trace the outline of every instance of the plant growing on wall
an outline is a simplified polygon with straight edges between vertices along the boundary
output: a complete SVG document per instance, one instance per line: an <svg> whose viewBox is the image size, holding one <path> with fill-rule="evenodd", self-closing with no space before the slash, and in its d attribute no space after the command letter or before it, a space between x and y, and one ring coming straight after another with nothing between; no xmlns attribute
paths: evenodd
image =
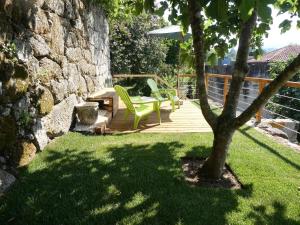
<svg viewBox="0 0 300 225"><path fill-rule="evenodd" d="M15 43L11 42L5 42L7 43L3 43L1 44L0 42L0 52L4 54L7 57L5 58L11 59L16 61L17 59L16 47Z"/></svg>

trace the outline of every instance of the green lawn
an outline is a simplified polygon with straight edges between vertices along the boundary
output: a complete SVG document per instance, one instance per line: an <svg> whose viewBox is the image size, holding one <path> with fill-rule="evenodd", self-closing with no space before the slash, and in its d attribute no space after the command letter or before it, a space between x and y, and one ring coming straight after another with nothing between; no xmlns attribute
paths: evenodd
<svg viewBox="0 0 300 225"><path fill-rule="evenodd" d="M87 136L74 133L70 133L58 139L48 146L46 150L39 154L29 167L22 172L18 181L8 193L0 199L0 225L13 224L31 225L62 224L105 224L162 224L166 225L177 224L202 224L206 225L231 224L278 224L282 225L293 224L300 224L300 192L298 188L300 184L300 154L275 142L267 137L249 128L244 128L235 135L228 160L231 167L245 186L243 190L210 189L190 186L183 181L183 174L180 167L180 157L187 155L208 156L213 134L136 134L105 136Z"/></svg>

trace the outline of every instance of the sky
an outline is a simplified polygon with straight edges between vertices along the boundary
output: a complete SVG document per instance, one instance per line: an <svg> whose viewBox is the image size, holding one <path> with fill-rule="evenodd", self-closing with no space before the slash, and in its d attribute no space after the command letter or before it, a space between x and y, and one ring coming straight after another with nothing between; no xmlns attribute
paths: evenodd
<svg viewBox="0 0 300 225"><path fill-rule="evenodd" d="M289 19L289 15L287 14L277 15L278 11L277 10L273 10L272 15L273 19L273 23L269 32L268 38L264 38L264 43L263 48L266 49L277 49L286 46L290 44L299 44L300 46L300 30L296 26L296 18L293 19L293 21L291 29L287 32L283 34L281 34L281 32L279 28L279 24L285 19ZM167 22L169 14L167 10L164 15L164 18ZM157 0L156 4L159 4L159 0Z"/></svg>
<svg viewBox="0 0 300 225"><path fill-rule="evenodd" d="M292 28L287 32L283 34L282 35L279 28L279 24L285 19L287 19L290 17L287 14L277 15L277 11L274 10L272 14L273 20L273 24L271 25L271 29L269 32L269 37L264 39L264 48L278 48L291 44L299 44L300 46L300 30L296 26L296 18L293 19L293 21Z"/></svg>

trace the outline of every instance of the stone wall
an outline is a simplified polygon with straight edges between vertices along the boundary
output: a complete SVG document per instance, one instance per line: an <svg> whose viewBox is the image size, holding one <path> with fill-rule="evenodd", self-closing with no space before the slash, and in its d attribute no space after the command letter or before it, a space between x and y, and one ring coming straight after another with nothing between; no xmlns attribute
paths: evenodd
<svg viewBox="0 0 300 225"><path fill-rule="evenodd" d="M73 120L74 105L81 101L89 94L111 85L108 32L109 30L107 20L100 6L93 5L84 0L0 0L0 136L0 155L4 156L12 162L23 165L27 164L34 155L37 150L42 150L50 140L68 131Z"/></svg>

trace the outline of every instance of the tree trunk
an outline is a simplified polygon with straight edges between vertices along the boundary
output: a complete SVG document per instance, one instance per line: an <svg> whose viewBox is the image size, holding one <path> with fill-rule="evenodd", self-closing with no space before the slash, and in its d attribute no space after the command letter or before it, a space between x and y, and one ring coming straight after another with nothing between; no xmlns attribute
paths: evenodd
<svg viewBox="0 0 300 225"><path fill-rule="evenodd" d="M250 44L253 30L256 25L257 15L256 10L253 10L252 14L247 21L241 21L241 29L239 35L239 43L236 62L232 76L232 80L222 114L218 117L213 113L208 102L208 96L206 90L205 83L204 70L205 54L204 47L205 43L204 30L204 21L205 19L202 14L203 8L198 0L188 0L189 15L192 31L193 43L195 54L195 66L197 78L197 84L200 101L201 110L206 120L212 128L214 133L214 140L212 152L211 154L199 171L200 175L203 176L214 179L218 179L222 175L228 150L230 144L235 130L249 120L252 115L262 106L266 103L269 98L279 90L284 84L287 81L300 69L300 53L293 61L278 77L271 82L253 102L240 116L236 117L236 113L240 92L246 75L248 71L247 59L248 59Z"/></svg>
<svg viewBox="0 0 300 225"><path fill-rule="evenodd" d="M214 129L216 122L217 117L212 111L208 102L208 98L206 90L204 65L205 61L204 40L204 35L203 31L204 23L204 19L201 14L201 10L204 10L200 6L196 0L189 0L188 2L189 14L189 18L191 25L193 41L193 45L195 54L195 66L197 82L197 94L200 100L200 106L203 114L206 120L213 129Z"/></svg>
<svg viewBox="0 0 300 225"><path fill-rule="evenodd" d="M222 176L224 169L225 164L228 150L235 130L229 123L224 121L224 123L218 123L219 125L214 132L214 138L212 151L210 155L207 159L204 164L199 170L199 176L204 177L212 179L218 179Z"/></svg>

